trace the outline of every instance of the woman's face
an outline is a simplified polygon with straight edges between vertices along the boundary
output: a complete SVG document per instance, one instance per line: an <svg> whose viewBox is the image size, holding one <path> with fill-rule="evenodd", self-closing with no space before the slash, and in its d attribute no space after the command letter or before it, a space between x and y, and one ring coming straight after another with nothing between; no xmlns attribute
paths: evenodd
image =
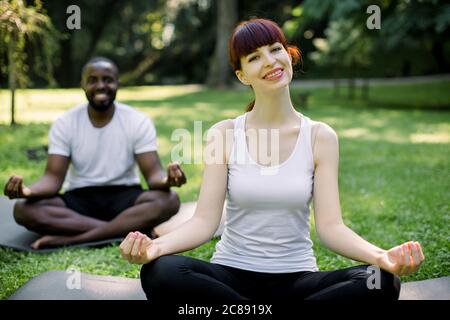
<svg viewBox="0 0 450 320"><path fill-rule="evenodd" d="M292 62L291 57L282 44L278 42L276 42L270 45L266 45L258 48L247 56L241 57L241 70L236 71L237 76L242 83L252 86L254 90L269 90L278 89L287 85L291 82L293 74Z"/></svg>

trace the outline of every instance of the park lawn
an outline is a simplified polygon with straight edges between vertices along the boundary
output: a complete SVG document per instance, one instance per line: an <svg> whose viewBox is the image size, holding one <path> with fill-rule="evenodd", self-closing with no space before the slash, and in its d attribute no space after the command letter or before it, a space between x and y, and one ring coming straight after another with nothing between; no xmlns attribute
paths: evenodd
<svg viewBox="0 0 450 320"><path fill-rule="evenodd" d="M325 122L337 131L340 142L340 194L343 217L346 224L368 241L386 249L409 240L421 241L427 259L419 273L402 278L403 282L450 275L449 243L450 149L450 81L430 84L379 86L371 88L369 103L358 99L349 102L345 97L335 98L329 88L308 89L311 94L306 108L297 104L297 96L302 89L292 89L293 101L301 112L313 119ZM188 86L122 88L118 94L118 100L134 106L152 117L158 130L159 153L165 165L170 161L171 148L179 142L170 140L173 131L179 127L194 132L194 121L200 121L203 133L215 122L241 114L251 97L250 92L240 90L216 91L193 85ZM0 91L0 180L2 185L12 173L22 175L29 184L43 173L46 155L38 149L46 145L49 124L66 109L85 99L80 89L54 90L18 90L17 119L20 125L13 128L6 125L9 120L7 91ZM46 271L74 266L82 272L138 278L139 266L129 264L120 258L117 245L99 249L66 249L50 254L23 253L0 248L0 299L5 299L32 277ZM311 234L319 268L325 270L348 267L359 263L335 254L322 246L315 233L313 218ZM178 191L183 202L197 200L202 174L202 164L183 164L189 182ZM206 260L212 256L216 238L202 246L184 254ZM26 154L29 149L37 149L37 160L29 161ZM200 154L200 150L192 156L194 161Z"/></svg>

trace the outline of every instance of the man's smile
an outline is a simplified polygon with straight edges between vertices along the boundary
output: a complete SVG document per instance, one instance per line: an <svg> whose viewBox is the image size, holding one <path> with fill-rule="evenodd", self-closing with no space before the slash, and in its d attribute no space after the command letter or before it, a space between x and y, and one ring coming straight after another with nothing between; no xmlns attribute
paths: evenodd
<svg viewBox="0 0 450 320"><path fill-rule="evenodd" d="M94 97L93 97L96 102L102 102L106 100L110 99L110 95L108 95L108 94L104 92L102 92L94 94Z"/></svg>

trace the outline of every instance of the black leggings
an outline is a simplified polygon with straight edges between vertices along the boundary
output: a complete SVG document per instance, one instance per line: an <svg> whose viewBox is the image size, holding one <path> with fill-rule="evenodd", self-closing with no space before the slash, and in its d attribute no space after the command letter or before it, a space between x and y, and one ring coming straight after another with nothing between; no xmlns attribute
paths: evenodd
<svg viewBox="0 0 450 320"><path fill-rule="evenodd" d="M320 271L316 272L306 271L278 274L254 272L207 262L184 256L170 255L161 257L142 267L141 272L141 284L149 300L182 301L264 300L313 300L328 299L397 300L400 292L400 278L381 269L378 288L369 289L368 282L376 287L377 282L373 281L376 273L367 271L368 265L352 267L333 271Z"/></svg>

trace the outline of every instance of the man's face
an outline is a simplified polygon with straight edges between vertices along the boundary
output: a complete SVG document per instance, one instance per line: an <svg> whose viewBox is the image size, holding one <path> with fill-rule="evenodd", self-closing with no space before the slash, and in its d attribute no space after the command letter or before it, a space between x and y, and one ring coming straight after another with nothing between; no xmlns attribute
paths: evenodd
<svg viewBox="0 0 450 320"><path fill-rule="evenodd" d="M82 81L82 86L91 107L100 112L103 112L107 110L112 106L115 99L119 83L118 82L118 77L116 69L110 63L101 61L90 64L87 66L83 74Z"/></svg>

